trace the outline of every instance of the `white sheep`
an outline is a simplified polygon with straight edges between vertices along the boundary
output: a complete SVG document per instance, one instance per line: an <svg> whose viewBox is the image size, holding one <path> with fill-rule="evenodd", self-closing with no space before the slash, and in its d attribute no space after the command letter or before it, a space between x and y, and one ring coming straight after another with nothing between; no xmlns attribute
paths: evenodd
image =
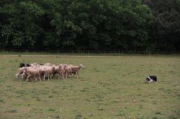
<svg viewBox="0 0 180 119"><path fill-rule="evenodd" d="M23 79L23 76L22 75L26 67L22 67L18 69L18 73L16 73L16 78L18 78L19 80L19 78Z"/></svg>
<svg viewBox="0 0 180 119"><path fill-rule="evenodd" d="M41 82L41 76L40 78L41 74L41 70L38 68L29 67L26 67L25 66L24 71L22 75L24 77L26 77L26 81L29 81L30 77L32 82L34 79L37 80L39 79Z"/></svg>
<svg viewBox="0 0 180 119"><path fill-rule="evenodd" d="M58 73L60 77L61 75L64 80L65 70L66 64L59 64L58 67L59 65L59 69L57 73ZM58 78L59 80L59 77Z"/></svg>
<svg viewBox="0 0 180 119"><path fill-rule="evenodd" d="M55 66L54 65L52 66L46 66L42 67L44 68L44 81L46 76L47 76L48 80L49 80L54 73L55 71Z"/></svg>
<svg viewBox="0 0 180 119"><path fill-rule="evenodd" d="M71 78L72 74L72 68L70 68L74 65L70 64L68 65L66 65L65 70L65 78L68 78L69 75Z"/></svg>
<svg viewBox="0 0 180 119"><path fill-rule="evenodd" d="M55 75L58 74L59 68L59 66L54 66L54 71L52 75L52 77L53 79Z"/></svg>
<svg viewBox="0 0 180 119"><path fill-rule="evenodd" d="M72 77L76 76L77 79L79 75L79 73L78 73L80 69L84 67L81 63L79 66L75 66L71 64L67 65L69 64L60 64L56 66L49 63L44 64L46 65L41 65L37 63L32 63L30 67L23 67L18 69L18 73L16 75L17 78L21 78L27 81L39 80L43 79L45 80L46 76L48 80L49 80L57 74L58 76L58 80L61 76L64 80L64 78Z"/></svg>
<svg viewBox="0 0 180 119"><path fill-rule="evenodd" d="M71 66L72 72L73 75L74 73L73 78L75 74L77 79L79 74L80 73L78 73L81 68L85 68L84 67L81 63L79 66Z"/></svg>
<svg viewBox="0 0 180 119"><path fill-rule="evenodd" d="M61 74L63 77L63 74L61 72L61 65L57 65L59 66L54 66L54 71L52 77L53 79L56 74L58 75L58 80Z"/></svg>

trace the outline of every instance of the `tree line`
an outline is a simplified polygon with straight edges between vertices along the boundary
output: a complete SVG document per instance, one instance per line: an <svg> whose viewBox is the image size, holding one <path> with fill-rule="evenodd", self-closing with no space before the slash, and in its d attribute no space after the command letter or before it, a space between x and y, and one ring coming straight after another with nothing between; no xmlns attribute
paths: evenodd
<svg viewBox="0 0 180 119"><path fill-rule="evenodd" d="M180 0L0 0L0 49L35 49L39 50L52 49L60 50L67 49L78 51L88 50L125 51L123 52L132 51L162 52L166 51L169 52L179 52L180 50L179 43L180 45Z"/></svg>

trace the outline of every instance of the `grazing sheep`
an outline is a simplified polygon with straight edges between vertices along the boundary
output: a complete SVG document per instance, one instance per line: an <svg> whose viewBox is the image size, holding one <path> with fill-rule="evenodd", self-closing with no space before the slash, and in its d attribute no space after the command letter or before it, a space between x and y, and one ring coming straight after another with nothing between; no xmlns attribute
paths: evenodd
<svg viewBox="0 0 180 119"><path fill-rule="evenodd" d="M84 67L81 63L79 66L71 66L72 72L73 75L74 73L73 78L75 74L77 79L79 74L80 73L78 73L81 68L85 68Z"/></svg>

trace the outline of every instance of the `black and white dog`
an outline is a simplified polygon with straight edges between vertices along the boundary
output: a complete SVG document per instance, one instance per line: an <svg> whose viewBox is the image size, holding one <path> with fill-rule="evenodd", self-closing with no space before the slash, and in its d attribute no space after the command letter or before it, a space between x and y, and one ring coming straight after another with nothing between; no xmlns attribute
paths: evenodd
<svg viewBox="0 0 180 119"><path fill-rule="evenodd" d="M153 75L149 76L148 76L145 81L146 83L157 82L157 76Z"/></svg>
<svg viewBox="0 0 180 119"><path fill-rule="evenodd" d="M30 64L26 63L20 63L19 65L20 69L22 67L27 67L32 66Z"/></svg>

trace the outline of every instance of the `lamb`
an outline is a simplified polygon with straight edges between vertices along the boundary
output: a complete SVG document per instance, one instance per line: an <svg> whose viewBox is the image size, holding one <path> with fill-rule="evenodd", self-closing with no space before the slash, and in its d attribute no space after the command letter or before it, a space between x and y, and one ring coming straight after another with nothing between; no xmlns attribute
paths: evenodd
<svg viewBox="0 0 180 119"><path fill-rule="evenodd" d="M74 73L73 77L75 74L77 79L79 74L80 73L78 73L81 68L85 68L84 67L81 63L79 66L71 66L72 72L73 75Z"/></svg>

